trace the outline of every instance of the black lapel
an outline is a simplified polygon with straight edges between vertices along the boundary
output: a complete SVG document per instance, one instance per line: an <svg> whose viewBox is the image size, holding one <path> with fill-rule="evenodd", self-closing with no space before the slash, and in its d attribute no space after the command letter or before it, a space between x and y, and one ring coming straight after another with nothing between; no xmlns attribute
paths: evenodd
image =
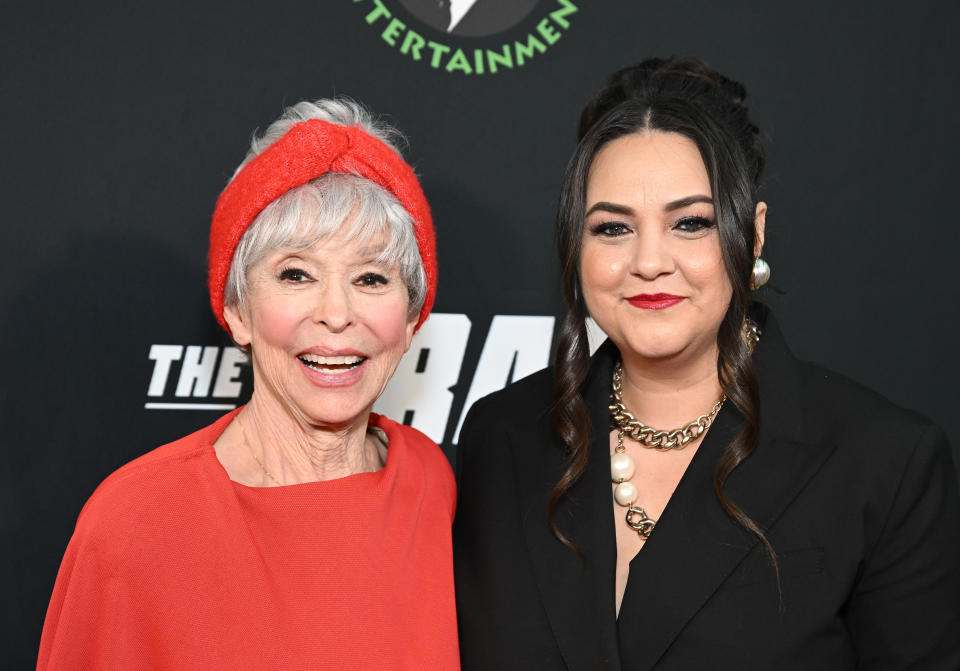
<svg viewBox="0 0 960 671"><path fill-rule="evenodd" d="M633 561L618 623L623 666L631 670L652 669L680 632L758 542L726 514L716 500L712 481L716 460L739 430L743 419L731 404L725 405L680 482L649 541ZM766 320L760 344L754 354L761 391L761 427L757 450L732 473L725 488L729 497L763 529L768 529L786 509L833 451L832 443L804 435L805 418L797 404L801 384L797 363L789 352L772 317Z"/></svg>
<svg viewBox="0 0 960 671"><path fill-rule="evenodd" d="M518 476L521 486L523 524L538 586L557 643L569 671L620 670L614 594L615 548L609 509L608 405L607 399L616 349L609 346L596 354L586 385L586 398L602 398L589 409L595 429L587 472L557 508L554 517L558 525L581 551L581 556L561 544L546 524L546 506L553 488L566 466L566 454L549 425L549 418L541 418L541 435L531 438L531 450L514 450Z"/></svg>

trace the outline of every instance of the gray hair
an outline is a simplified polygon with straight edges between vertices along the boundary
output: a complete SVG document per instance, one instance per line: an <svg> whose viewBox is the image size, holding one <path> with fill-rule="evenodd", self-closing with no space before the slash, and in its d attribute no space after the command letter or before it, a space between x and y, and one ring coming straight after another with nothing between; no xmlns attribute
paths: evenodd
<svg viewBox="0 0 960 671"><path fill-rule="evenodd" d="M234 307L241 305L248 289L248 273L253 266L279 248L308 249L342 231L347 238L362 242L388 240L377 261L396 262L409 295L409 316L419 314L426 296L426 278L415 235L413 218L390 191L359 175L331 172L290 190L264 208L244 233L234 253L225 288L224 305ZM359 103L345 97L301 102L290 107L259 136L254 135L247 155L234 174L234 178L248 162L285 134L294 124L311 119L318 119L344 126L358 126L370 135L380 140L400 155L399 145L407 144L402 134L395 128L377 119Z"/></svg>

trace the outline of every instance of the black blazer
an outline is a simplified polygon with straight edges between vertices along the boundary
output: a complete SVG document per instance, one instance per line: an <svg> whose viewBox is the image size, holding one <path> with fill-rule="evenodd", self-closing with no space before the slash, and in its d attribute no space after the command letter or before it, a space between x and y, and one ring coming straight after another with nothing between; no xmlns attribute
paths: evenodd
<svg viewBox="0 0 960 671"><path fill-rule="evenodd" d="M556 521L583 553L582 557L561 545L546 526L546 502L565 465L566 453L552 431L549 412L553 376L543 370L475 403L462 429L456 460L460 497L454 530L455 572L463 670L736 669L960 669L960 504L956 477L945 435L931 423L834 373L799 361L790 354L773 319L761 313L763 336L754 353L760 385L760 436L756 450L729 478L725 491L766 533L778 556L782 593L763 547L722 511L714 495L712 480L715 461L743 422L730 402L724 406L679 484L649 541L633 561L619 619L614 606L615 534L609 471L608 401L616 350L608 341L596 354L583 392L592 411L593 439L587 472L554 513Z"/></svg>

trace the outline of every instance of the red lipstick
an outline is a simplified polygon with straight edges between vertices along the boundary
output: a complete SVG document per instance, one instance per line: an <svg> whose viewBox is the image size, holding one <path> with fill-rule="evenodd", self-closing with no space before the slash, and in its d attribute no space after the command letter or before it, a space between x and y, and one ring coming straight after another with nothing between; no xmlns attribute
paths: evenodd
<svg viewBox="0 0 960 671"><path fill-rule="evenodd" d="M632 305L639 308L651 310L662 310L673 306L684 300L684 297L666 293L646 294L645 293L625 298Z"/></svg>

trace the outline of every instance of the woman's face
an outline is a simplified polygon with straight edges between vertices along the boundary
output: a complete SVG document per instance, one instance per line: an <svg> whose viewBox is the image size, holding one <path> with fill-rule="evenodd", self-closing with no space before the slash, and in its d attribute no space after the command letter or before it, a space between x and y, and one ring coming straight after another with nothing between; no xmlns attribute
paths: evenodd
<svg viewBox="0 0 960 671"><path fill-rule="evenodd" d="M677 133L647 132L623 136L605 146L595 157L588 178L580 270L583 294L590 314L627 358L655 359L715 356L717 333L733 293L723 262L709 179L696 144Z"/></svg>
<svg viewBox="0 0 960 671"><path fill-rule="evenodd" d="M225 308L225 315L237 344L250 345L254 372L255 393L269 394L297 419L314 426L340 427L364 419L411 343L417 316L408 316L409 296L397 266L376 261L383 245L361 243L338 234L308 250L281 249L270 254L248 271L249 290L240 309Z"/></svg>

